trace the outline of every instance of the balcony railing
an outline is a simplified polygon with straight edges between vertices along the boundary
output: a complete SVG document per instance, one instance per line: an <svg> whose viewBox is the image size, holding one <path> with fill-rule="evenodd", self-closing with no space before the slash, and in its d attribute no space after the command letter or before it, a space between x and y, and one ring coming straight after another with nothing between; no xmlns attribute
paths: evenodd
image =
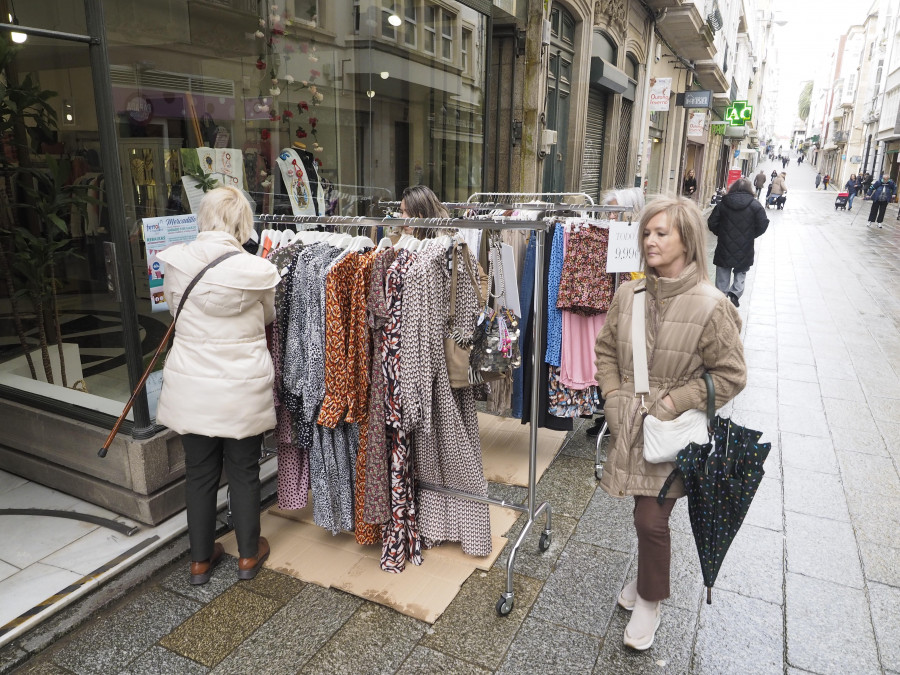
<svg viewBox="0 0 900 675"><path fill-rule="evenodd" d="M832 135L832 140L837 144L846 143L849 141L850 131L835 131Z"/></svg>

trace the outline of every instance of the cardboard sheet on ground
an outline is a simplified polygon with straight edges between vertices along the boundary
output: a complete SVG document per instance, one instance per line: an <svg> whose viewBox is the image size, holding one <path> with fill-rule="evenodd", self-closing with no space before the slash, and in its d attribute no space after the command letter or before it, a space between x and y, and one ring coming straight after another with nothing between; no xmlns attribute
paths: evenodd
<svg viewBox="0 0 900 675"><path fill-rule="evenodd" d="M488 481L527 487L530 424L522 425L518 419L499 417L478 412L478 419L481 441L484 473ZM539 480L559 451L566 436L566 432L539 428L537 454L537 479Z"/></svg>
<svg viewBox="0 0 900 675"><path fill-rule="evenodd" d="M507 541L502 535L520 514L509 510L491 506L493 553L485 559L464 555L459 544L446 544L424 552L422 566L408 565L402 574L392 574L380 570L381 546L358 546L351 532L335 535L313 524L311 506L299 511L281 511L276 506L263 513L261 519L262 534L269 540L272 552L265 566L269 568L327 588L333 587L392 608L401 613L433 624L457 594L462 584L476 569L488 570L498 558ZM235 534L231 532L220 539L228 554L238 557Z"/></svg>

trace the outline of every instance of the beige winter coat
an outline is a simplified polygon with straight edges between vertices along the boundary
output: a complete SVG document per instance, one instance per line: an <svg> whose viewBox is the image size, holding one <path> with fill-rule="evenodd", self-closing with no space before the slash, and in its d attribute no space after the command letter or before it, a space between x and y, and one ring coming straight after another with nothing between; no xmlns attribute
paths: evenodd
<svg viewBox="0 0 900 675"><path fill-rule="evenodd" d="M650 395L644 399L651 415L669 421L687 409L706 409L706 387L702 377L704 370L711 374L715 387L717 409L737 395L746 385L746 371L740 334L741 320L732 303L707 280L701 281L696 265L691 263L676 280L649 275L647 279L625 283L615 294L606 322L595 343L596 378L606 401L604 411L611 434L611 445L600 485L611 496L643 495L656 496L674 467L673 463L650 464L643 460L643 421L638 411L641 399L634 396L633 354L631 340L632 306L635 289L647 285L646 311L647 341ZM668 493L669 498L684 496L683 482L678 478ZM673 399L674 411L660 402L667 394Z"/></svg>
<svg viewBox="0 0 900 675"><path fill-rule="evenodd" d="M274 319L274 289L279 280L275 266L266 260L244 252L236 239L225 232L201 232L194 242L170 247L157 256L165 263L164 295L174 316L186 287L202 268L229 250L240 250L241 254L227 259L208 271L190 293L176 325L174 342L166 360L157 416L158 422L178 432L239 439L262 433L275 425L273 394L274 368L266 345L265 326Z"/></svg>
<svg viewBox="0 0 900 675"><path fill-rule="evenodd" d="M787 191L785 178L780 175L773 180L771 194L776 195L784 195Z"/></svg>

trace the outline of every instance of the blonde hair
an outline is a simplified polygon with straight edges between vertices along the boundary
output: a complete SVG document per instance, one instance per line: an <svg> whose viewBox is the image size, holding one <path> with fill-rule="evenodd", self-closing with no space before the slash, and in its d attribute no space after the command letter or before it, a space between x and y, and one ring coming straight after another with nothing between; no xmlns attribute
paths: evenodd
<svg viewBox="0 0 900 675"><path fill-rule="evenodd" d="M650 274L653 270L647 265L644 233L648 223L660 213L666 213L668 226L677 230L685 249L685 265L693 263L697 266L701 280L708 280L706 243L705 242L705 229L701 211L693 200L682 197L672 197L664 196L650 201L641 213L639 236L640 259L645 274Z"/></svg>
<svg viewBox="0 0 900 675"><path fill-rule="evenodd" d="M221 231L229 234L243 244L250 238L253 227L253 214L249 203L241 191L234 187L228 186L222 186L209 191L202 199L197 213L198 231Z"/></svg>
<svg viewBox="0 0 900 675"><path fill-rule="evenodd" d="M638 187L618 189L610 190L603 196L603 205L611 204L615 200L616 205L631 208L631 218L638 218L640 211L644 208L645 202L644 191Z"/></svg>

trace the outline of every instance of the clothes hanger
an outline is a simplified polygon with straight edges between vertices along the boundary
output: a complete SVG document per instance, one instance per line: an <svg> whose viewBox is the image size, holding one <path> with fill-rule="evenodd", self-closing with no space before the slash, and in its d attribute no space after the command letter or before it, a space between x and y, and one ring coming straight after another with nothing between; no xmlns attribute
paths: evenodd
<svg viewBox="0 0 900 675"><path fill-rule="evenodd" d="M383 237L379 242L376 248L376 251L382 251L392 247L393 245L391 239L387 237Z"/></svg>

